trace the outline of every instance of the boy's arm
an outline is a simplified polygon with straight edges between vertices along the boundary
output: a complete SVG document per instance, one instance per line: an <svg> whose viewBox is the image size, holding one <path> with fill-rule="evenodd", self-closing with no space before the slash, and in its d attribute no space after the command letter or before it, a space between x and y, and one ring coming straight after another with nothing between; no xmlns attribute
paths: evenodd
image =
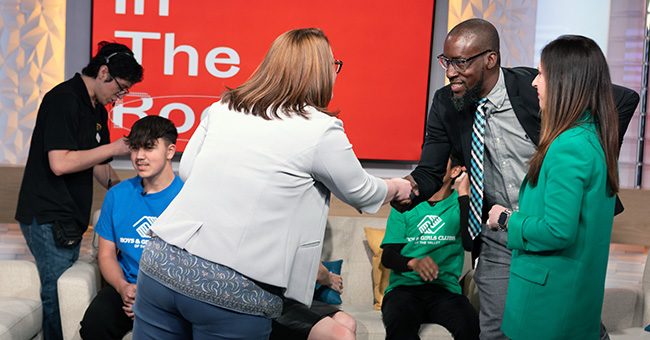
<svg viewBox="0 0 650 340"><path fill-rule="evenodd" d="M135 301L136 285L130 283L125 279L124 274L117 260L117 248L114 242L112 242L100 236L99 240L98 259L100 271L103 277L120 295L125 306L131 306Z"/></svg>
<svg viewBox="0 0 650 340"><path fill-rule="evenodd" d="M439 269L437 264L428 255L421 258L412 258L401 255L401 250L406 244L383 244L382 263L385 267L397 272L402 272L413 271L417 272L424 281L432 281L437 278Z"/></svg>
<svg viewBox="0 0 650 340"><path fill-rule="evenodd" d="M382 250L383 248L381 262L383 266L396 272L406 272L412 270L408 267L408 263L412 258L401 255L401 251L406 244L382 244Z"/></svg>
<svg viewBox="0 0 650 340"><path fill-rule="evenodd" d="M98 164L93 167L93 173L94 177L104 188L109 189L120 182L120 178L110 164Z"/></svg>
<svg viewBox="0 0 650 340"><path fill-rule="evenodd" d="M463 248L467 251L472 251L473 245L473 241L469 233L469 196L465 195L463 196L459 196L458 199L460 210L460 231L462 242Z"/></svg>
<svg viewBox="0 0 650 340"><path fill-rule="evenodd" d="M463 171L456 179L458 195L458 199L460 214L460 231L463 248L467 251L472 251L473 247L473 241L469 233L469 197L470 187L469 176L467 172Z"/></svg>

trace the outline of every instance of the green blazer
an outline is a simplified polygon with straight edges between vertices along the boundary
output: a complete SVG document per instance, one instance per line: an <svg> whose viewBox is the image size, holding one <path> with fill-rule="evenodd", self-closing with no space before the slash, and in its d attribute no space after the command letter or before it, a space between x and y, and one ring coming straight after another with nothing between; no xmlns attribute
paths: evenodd
<svg viewBox="0 0 650 340"><path fill-rule="evenodd" d="M555 139L548 150L542 165L537 185L532 187L525 178L520 191L520 210L512 214L508 223L508 248L513 249L509 283L502 326L503 332L512 339L598 339L606 271L614 212L615 197L608 193L607 170L603 150L598 138L595 125L588 118L577 126L566 131Z"/></svg>

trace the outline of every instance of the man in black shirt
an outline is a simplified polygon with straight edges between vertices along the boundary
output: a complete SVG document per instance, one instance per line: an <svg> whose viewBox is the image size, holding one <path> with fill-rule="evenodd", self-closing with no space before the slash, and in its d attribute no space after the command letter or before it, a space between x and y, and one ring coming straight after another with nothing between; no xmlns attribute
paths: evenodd
<svg viewBox="0 0 650 340"><path fill-rule="evenodd" d="M143 68L135 59L131 50L123 44L101 42L97 54L79 74L55 87L45 95L38 112L19 196L15 218L19 222L28 246L35 259L41 282L41 298L43 306L43 335L45 340L63 338L61 326L57 292L57 281L61 274L75 262L79 255L79 242L71 241L67 243L55 241L55 229L80 234L87 229L92 202L93 176L107 189L119 179L109 163L113 156L128 154L129 148L123 138L110 143L108 128L108 114L104 106L123 97L134 84L142 80Z"/></svg>

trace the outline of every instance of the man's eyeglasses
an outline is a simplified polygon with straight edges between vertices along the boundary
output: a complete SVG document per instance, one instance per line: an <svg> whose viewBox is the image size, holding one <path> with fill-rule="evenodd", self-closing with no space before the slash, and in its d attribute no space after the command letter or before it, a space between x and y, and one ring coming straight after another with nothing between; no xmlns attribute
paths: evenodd
<svg viewBox="0 0 650 340"><path fill-rule="evenodd" d="M454 67L456 71L461 72L465 71L470 65L473 60L485 54L491 52L495 52L492 50L486 50L468 58L449 58L441 54L437 56L437 58L441 67L446 70L448 69L451 64Z"/></svg>
<svg viewBox="0 0 650 340"><path fill-rule="evenodd" d="M341 60L336 60L335 59L334 64L336 68L336 74L338 74L341 70L343 66L343 61Z"/></svg>
<svg viewBox="0 0 650 340"><path fill-rule="evenodd" d="M115 95L119 96L123 96L129 93L129 88L123 86L118 82L116 77L113 77L109 72L109 76L114 80L117 85L119 89L119 92Z"/></svg>

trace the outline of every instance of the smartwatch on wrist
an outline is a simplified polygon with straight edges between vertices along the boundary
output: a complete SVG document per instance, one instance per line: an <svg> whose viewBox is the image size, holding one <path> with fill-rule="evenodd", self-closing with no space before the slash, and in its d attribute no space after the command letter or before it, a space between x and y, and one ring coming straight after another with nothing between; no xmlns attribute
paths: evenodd
<svg viewBox="0 0 650 340"><path fill-rule="evenodd" d="M505 210L501 212L497 221L498 226L499 230L503 231L507 230L507 223L512 212L511 210L507 209L505 209Z"/></svg>

